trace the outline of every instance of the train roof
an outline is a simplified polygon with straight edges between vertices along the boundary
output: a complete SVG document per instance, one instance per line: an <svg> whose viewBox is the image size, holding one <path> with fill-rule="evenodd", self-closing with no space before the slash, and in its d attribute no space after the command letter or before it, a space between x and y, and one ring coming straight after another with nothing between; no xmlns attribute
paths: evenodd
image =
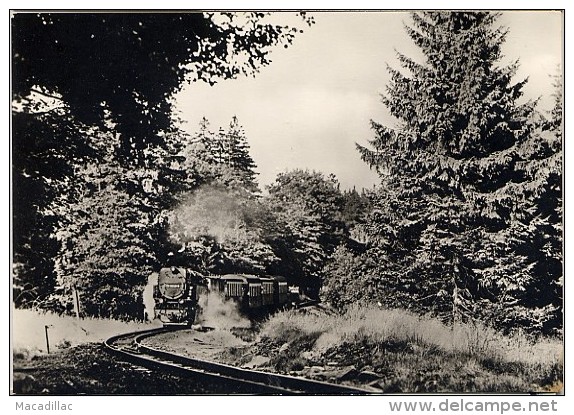
<svg viewBox="0 0 574 415"><path fill-rule="evenodd" d="M241 274L224 274L226 275L208 276L207 278L218 280L229 281L240 281L245 283L250 282L257 277Z"/></svg>
<svg viewBox="0 0 574 415"><path fill-rule="evenodd" d="M287 279L285 277L281 276L266 276L266 278L279 282L287 282Z"/></svg>
<svg viewBox="0 0 574 415"><path fill-rule="evenodd" d="M254 283L268 281L286 282L287 281L285 277L279 276L270 276L270 275L262 277L254 275L244 274L227 274L223 275L209 275L204 278L216 280L231 281L241 281L247 283Z"/></svg>

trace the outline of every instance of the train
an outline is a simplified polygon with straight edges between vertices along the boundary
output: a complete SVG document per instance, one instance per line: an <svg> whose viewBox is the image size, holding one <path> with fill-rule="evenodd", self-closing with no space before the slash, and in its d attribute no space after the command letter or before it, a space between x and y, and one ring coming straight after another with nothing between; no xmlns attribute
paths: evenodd
<svg viewBox="0 0 574 415"><path fill-rule="evenodd" d="M153 287L154 307L155 316L165 326L182 326L191 327L201 309L200 304L201 296L211 293L217 293L227 301L231 301L237 304L239 310L245 313L270 311L284 306L290 302L290 292L286 278L279 276L259 276L244 274L206 275L186 268L173 266L160 269Z"/></svg>

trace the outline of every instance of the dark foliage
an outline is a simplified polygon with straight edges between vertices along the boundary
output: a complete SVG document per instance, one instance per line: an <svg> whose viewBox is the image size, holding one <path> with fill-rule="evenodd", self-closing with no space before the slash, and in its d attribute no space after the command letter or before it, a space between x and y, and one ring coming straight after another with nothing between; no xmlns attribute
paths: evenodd
<svg viewBox="0 0 574 415"><path fill-rule="evenodd" d="M288 277L291 282L300 286L312 297L317 297L324 277L323 268L337 246L345 241L348 236L348 229L343 220L342 211L343 199L337 179L332 175L325 177L322 173L298 170L279 174L275 182L268 187L269 195L266 201L272 212L276 215L278 227L281 231L271 242L275 253L281 259L274 272Z"/></svg>
<svg viewBox="0 0 574 415"><path fill-rule="evenodd" d="M180 89L184 81L201 80L212 83L242 74L254 75L261 66L269 64L268 54L272 46L291 43L298 29L270 23L265 20L266 14L257 12L233 13L38 13L19 12L14 14L11 21L12 49L12 90L15 101L24 97L34 90L61 97L72 109L77 120L89 125L103 126L107 110L122 137L118 155L125 162L139 162L142 151L151 145L163 145L161 133L170 127L171 102L169 98ZM236 64L236 57L241 57L243 64ZM313 21L303 16L309 24Z"/></svg>
<svg viewBox="0 0 574 415"><path fill-rule="evenodd" d="M268 56L273 46L290 44L300 29L271 23L269 13L44 13L18 12L11 17L12 54L14 230L14 297L18 305L38 305L58 311L70 311L74 289L81 293L84 314L131 318L140 318L141 289L150 270L167 261L174 246L167 239L167 212L182 200L182 194L198 187L202 182L201 174L189 164L184 149L190 139L172 126L171 98L185 83L199 80L213 83L242 74L253 75L270 62ZM301 22L310 24L314 21L301 13Z"/></svg>

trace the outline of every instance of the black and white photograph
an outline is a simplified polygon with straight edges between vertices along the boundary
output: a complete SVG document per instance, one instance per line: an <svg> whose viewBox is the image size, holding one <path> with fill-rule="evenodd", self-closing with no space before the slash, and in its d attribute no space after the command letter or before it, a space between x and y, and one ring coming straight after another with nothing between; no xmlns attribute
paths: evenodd
<svg viewBox="0 0 574 415"><path fill-rule="evenodd" d="M564 395L564 159L565 9L430 9L401 10L109 9L10 10L10 397L44 396L40 401L16 401L16 410L67 411L65 396L387 395L391 396ZM481 401L450 401L446 410L480 411ZM536 405L511 410L543 412L550 401L534 401ZM390 411L411 411L398 406Z"/></svg>

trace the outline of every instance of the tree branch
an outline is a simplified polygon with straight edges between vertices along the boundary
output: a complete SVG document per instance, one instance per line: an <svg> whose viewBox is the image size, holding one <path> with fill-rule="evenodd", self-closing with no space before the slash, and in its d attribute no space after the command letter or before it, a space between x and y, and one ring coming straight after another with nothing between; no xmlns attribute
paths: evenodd
<svg viewBox="0 0 574 415"><path fill-rule="evenodd" d="M61 98L54 95L49 94L37 89L33 88L31 88L30 91L36 93L45 97L58 100L64 102Z"/></svg>

